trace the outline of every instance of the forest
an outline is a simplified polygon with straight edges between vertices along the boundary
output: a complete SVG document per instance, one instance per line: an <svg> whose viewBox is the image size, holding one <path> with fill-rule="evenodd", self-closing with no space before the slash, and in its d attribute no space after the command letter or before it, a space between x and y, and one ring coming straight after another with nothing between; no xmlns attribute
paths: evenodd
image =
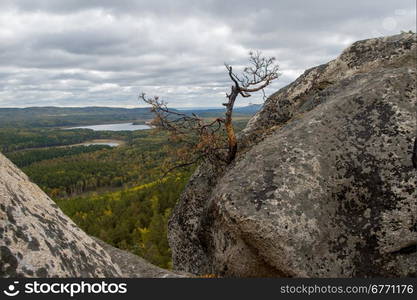
<svg viewBox="0 0 417 300"><path fill-rule="evenodd" d="M62 210L90 235L95 236L114 246L137 254L162 267L169 268L171 259L166 234L167 220L190 174L191 168L179 170L163 178L163 166L172 148L165 134L152 130L116 132L106 132L87 130L32 129L13 129L1 128L2 135L9 137L6 144L2 138L2 149L20 149L3 153L18 166L43 190L59 205ZM109 137L122 139L127 143L123 146L115 147L101 145L62 147L63 144L77 143L96 137ZM61 145L56 147L47 145Z"/></svg>
<svg viewBox="0 0 417 300"><path fill-rule="evenodd" d="M194 165L165 174L166 170L173 162L176 145L170 141L167 134L156 129L129 131L96 131L85 129L64 130L63 128L46 125L35 127L29 125L33 118L23 120L24 126L0 125L0 151L27 174L31 180L47 193L72 220L90 235L97 237L114 246L141 256L150 262L164 268L171 268L171 256L167 238L167 223L174 207L195 167ZM116 147L101 145L80 146L76 145L93 139L115 139L124 141L123 145ZM244 127L253 110L237 114L235 125L238 130ZM221 110L208 110L199 112L209 118L221 114ZM70 120L73 125L81 125L85 121L79 121L78 116ZM111 122L116 123L120 120L117 115ZM102 121L106 123L110 118L107 114ZM86 124L97 124L98 116L93 121Z"/></svg>
<svg viewBox="0 0 417 300"><path fill-rule="evenodd" d="M70 145L80 143L89 140L103 138L128 138L127 135L119 132L95 131L83 129L77 130L64 130L57 128L0 128L0 151L4 153L12 152L17 150L58 146Z"/></svg>

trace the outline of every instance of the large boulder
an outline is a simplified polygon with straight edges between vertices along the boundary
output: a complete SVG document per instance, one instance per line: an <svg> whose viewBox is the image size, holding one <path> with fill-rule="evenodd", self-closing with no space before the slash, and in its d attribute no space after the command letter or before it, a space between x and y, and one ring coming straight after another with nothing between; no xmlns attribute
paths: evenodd
<svg viewBox="0 0 417 300"><path fill-rule="evenodd" d="M0 153L0 277L157 277L184 277L188 274L179 274L161 269L130 253L112 247L99 240L90 237L71 221L39 187L31 182L28 177Z"/></svg>
<svg viewBox="0 0 417 300"><path fill-rule="evenodd" d="M0 277L119 277L122 273L118 266L111 262L110 256L94 241L73 223L41 189L30 181L26 175L10 162L7 158L0 153Z"/></svg>
<svg viewBox="0 0 417 300"><path fill-rule="evenodd" d="M346 277L361 276L417 276L417 170L412 167L413 147L416 134L416 34L402 34L394 36L356 42L332 62L308 70L294 82L271 96L240 136L240 151L236 161L225 170L218 170L209 166L200 167L193 176L170 220L169 237L176 269L198 274L212 273L227 276Z"/></svg>

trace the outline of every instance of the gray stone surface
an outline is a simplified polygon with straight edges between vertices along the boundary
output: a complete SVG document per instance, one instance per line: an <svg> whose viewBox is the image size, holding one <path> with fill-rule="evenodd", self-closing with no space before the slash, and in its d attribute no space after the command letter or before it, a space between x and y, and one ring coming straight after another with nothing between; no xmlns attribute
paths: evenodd
<svg viewBox="0 0 417 300"><path fill-rule="evenodd" d="M119 266L123 274L123 277L130 278L180 278L191 277L193 275L182 272L174 272L163 269L151 264L144 259L138 256L133 254L126 251L121 250L110 245L98 239L93 238L110 256L113 262Z"/></svg>
<svg viewBox="0 0 417 300"><path fill-rule="evenodd" d="M183 277L187 274L177 274L157 267L134 255L110 246L101 241L92 239L72 222L41 189L30 181L27 176L0 153L0 277L157 277Z"/></svg>
<svg viewBox="0 0 417 300"><path fill-rule="evenodd" d="M112 263L109 255L95 242L73 223L39 187L29 181L28 177L0 153L0 277L117 277L122 275L118 266Z"/></svg>
<svg viewBox="0 0 417 300"><path fill-rule="evenodd" d="M226 170L214 170L208 166L201 166L193 176L170 221L169 239L176 269L198 274L216 274L224 276L286 276L290 277L417 276L417 173L412 164L414 140L416 136L416 34L402 34L395 36L356 42L332 62L308 70L293 83L269 97L263 108L250 122L240 137L240 151L235 163Z"/></svg>

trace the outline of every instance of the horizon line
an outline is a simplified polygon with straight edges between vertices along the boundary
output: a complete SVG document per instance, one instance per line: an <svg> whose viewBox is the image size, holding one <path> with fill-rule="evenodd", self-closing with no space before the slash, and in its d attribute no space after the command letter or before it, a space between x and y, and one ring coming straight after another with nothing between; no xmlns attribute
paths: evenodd
<svg viewBox="0 0 417 300"><path fill-rule="evenodd" d="M63 106L58 106L52 105L38 106L34 105L36 106L21 106L23 107L17 106L0 106L0 109L18 109L39 108L111 108L128 109L149 108L151 107L149 106L139 106L135 107L117 106ZM204 109L222 109L225 107L223 106L170 106L170 108L179 109L193 109L197 108ZM247 107L255 105L261 105L264 103L251 103L253 104L241 105L237 105L234 107Z"/></svg>

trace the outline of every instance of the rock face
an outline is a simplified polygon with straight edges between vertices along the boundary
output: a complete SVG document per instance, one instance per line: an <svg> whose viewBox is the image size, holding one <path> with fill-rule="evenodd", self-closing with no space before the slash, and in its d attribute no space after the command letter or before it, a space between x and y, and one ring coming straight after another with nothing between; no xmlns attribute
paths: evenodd
<svg viewBox="0 0 417 300"><path fill-rule="evenodd" d="M331 62L308 70L294 82L269 97L261 111L256 114L240 136L240 152L234 163L225 170L217 170L210 166L200 166L194 175L175 210L170 222L169 238L176 269L197 274L217 274L225 276L286 276L290 277L417 276L417 170L413 168L413 148L416 135L416 34L403 34L394 36L356 42Z"/></svg>
<svg viewBox="0 0 417 300"><path fill-rule="evenodd" d="M28 177L0 153L0 277L181 277L185 276L161 269L148 263L139 257L112 247L101 241L96 242L72 222L39 187L29 181Z"/></svg>
<svg viewBox="0 0 417 300"><path fill-rule="evenodd" d="M123 277L132 278L175 278L194 277L190 274L178 272L173 272L163 269L151 264L142 258L126 251L124 251L109 245L102 241L98 239L94 238L95 241L110 255L113 262L118 265L123 272Z"/></svg>

